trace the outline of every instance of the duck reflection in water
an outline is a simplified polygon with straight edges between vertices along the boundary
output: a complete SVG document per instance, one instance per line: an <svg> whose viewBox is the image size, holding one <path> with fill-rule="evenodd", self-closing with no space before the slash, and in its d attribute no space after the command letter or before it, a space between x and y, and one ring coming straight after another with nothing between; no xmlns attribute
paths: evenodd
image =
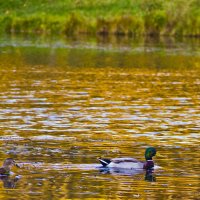
<svg viewBox="0 0 200 200"><path fill-rule="evenodd" d="M145 180L151 182L156 182L156 176L153 170L147 170L145 174Z"/></svg>
<svg viewBox="0 0 200 200"><path fill-rule="evenodd" d="M129 169L117 168L99 167L99 172L103 174L121 175L125 175L132 176L144 173L144 171L145 171L144 179L145 181L154 182L156 181L156 176L153 169L149 170L136 170Z"/></svg>
<svg viewBox="0 0 200 200"><path fill-rule="evenodd" d="M7 188L11 189L15 188L17 182L18 182L20 178L21 177L17 176L13 178L12 178L8 176L0 176L0 179L3 183L4 188Z"/></svg>

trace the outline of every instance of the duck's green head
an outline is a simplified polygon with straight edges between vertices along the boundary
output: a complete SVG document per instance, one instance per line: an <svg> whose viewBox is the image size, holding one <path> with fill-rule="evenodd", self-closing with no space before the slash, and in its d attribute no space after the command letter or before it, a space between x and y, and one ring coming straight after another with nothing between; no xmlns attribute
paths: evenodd
<svg viewBox="0 0 200 200"><path fill-rule="evenodd" d="M156 149L153 147L148 147L145 152L145 159L148 160L152 160L152 157L156 155Z"/></svg>

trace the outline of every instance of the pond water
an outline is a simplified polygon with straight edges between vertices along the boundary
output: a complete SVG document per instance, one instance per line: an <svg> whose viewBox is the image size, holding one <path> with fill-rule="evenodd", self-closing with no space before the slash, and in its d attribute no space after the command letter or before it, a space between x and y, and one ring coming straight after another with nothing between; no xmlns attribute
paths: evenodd
<svg viewBox="0 0 200 200"><path fill-rule="evenodd" d="M79 38L67 39L27 37L2 37L0 43L0 146L1 164L6 157L13 157L22 168L12 170L14 174L6 178L1 178L0 187L0 199L79 199L83 198L94 199L198 199L200 195L200 171L199 167L200 133L200 39L177 40L169 38L162 38L158 40L125 38ZM147 146L154 146L159 153L154 159L157 167L152 174L147 174L143 171L131 173L110 171L110 173L99 171L95 166L99 166L97 157L133 157L144 161L144 151Z"/></svg>

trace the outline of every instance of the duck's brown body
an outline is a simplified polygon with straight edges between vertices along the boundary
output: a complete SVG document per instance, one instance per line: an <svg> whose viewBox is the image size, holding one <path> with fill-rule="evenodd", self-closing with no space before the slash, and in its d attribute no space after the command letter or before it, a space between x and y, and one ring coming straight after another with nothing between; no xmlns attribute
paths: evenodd
<svg viewBox="0 0 200 200"><path fill-rule="evenodd" d="M1 167L0 170L0 175L8 175L10 172L10 170L6 170L5 168Z"/></svg>
<svg viewBox="0 0 200 200"><path fill-rule="evenodd" d="M12 158L7 158L4 162L2 167L0 169L0 173L1 177L3 175L9 175L11 170L12 166L16 166L19 167Z"/></svg>

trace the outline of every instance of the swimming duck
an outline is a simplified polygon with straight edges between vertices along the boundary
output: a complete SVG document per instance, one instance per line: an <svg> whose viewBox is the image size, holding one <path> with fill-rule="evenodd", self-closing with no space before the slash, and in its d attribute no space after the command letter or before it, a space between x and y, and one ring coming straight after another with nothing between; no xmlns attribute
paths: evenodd
<svg viewBox="0 0 200 200"><path fill-rule="evenodd" d="M103 167L114 168L134 169L144 169L148 170L153 168L154 167L154 163L152 159L152 157L156 155L156 149L153 147L148 147L145 152L145 162L141 162L136 159L132 158L122 158L106 159L98 158L98 159L103 166Z"/></svg>
<svg viewBox="0 0 200 200"><path fill-rule="evenodd" d="M0 169L0 175L9 175L11 170L11 167L14 166L15 166L19 168L19 164L18 166L12 158L7 158L4 162L2 167Z"/></svg>

